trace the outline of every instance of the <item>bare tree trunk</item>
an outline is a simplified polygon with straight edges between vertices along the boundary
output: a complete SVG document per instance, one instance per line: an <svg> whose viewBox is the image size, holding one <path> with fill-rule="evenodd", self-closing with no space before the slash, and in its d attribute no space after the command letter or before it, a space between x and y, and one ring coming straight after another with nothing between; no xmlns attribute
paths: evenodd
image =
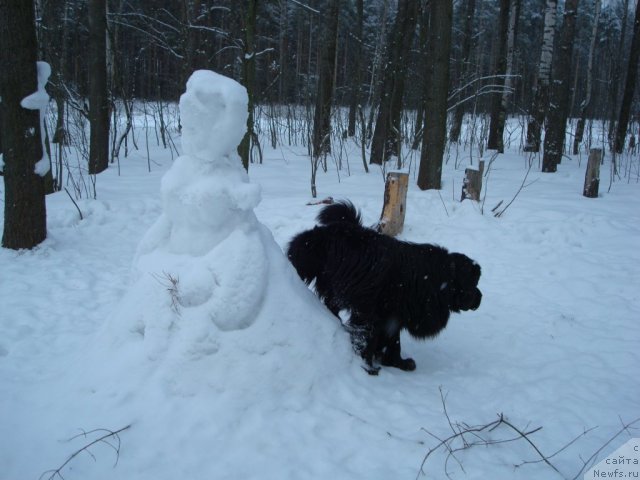
<svg viewBox="0 0 640 480"><path fill-rule="evenodd" d="M467 0L464 23L464 34L462 46L462 55L460 59L460 75L461 83L464 84L467 80L467 73L470 71L469 66L469 60L471 49L471 43L473 31L473 19L475 11L475 6L476 0ZM454 111L452 123L450 131L450 142L459 142L463 117L465 109L464 103L459 102ZM459 92L459 97L464 98L465 90Z"/></svg>
<svg viewBox="0 0 640 480"><path fill-rule="evenodd" d="M554 50L553 69L553 84L551 88L547 124L545 129L544 150L542 172L555 172L563 154L566 127L571 87L569 79L570 79L572 60L571 60L576 27L577 11L579 0L566 0L562 27L558 44Z"/></svg>
<svg viewBox="0 0 640 480"><path fill-rule="evenodd" d="M425 125L422 150L417 183L420 189L441 189L442 166L446 137L447 102L448 92L452 21L452 4L451 0L430 1L430 30L428 44L428 55L427 59L429 76L426 80L428 87L425 109Z"/></svg>
<svg viewBox="0 0 640 480"><path fill-rule="evenodd" d="M355 136L356 126L357 110L361 107L360 103L362 76L362 52L364 13L364 4L363 0L357 0L356 4L358 21L356 31L355 47L353 56L354 62L354 66L351 79L351 93L348 123L348 129L347 133L349 137Z"/></svg>
<svg viewBox="0 0 640 480"><path fill-rule="evenodd" d="M623 9L623 16L621 22L621 29L617 53L617 57L614 61L612 67L612 73L610 83L610 96L612 108L610 112L608 138L611 146L611 150L615 150L615 135L616 125L619 113L619 107L620 71L622 70L624 45L626 36L629 0L624 0Z"/></svg>
<svg viewBox="0 0 640 480"><path fill-rule="evenodd" d="M317 159L331 151L330 139L331 127L331 108L334 86L334 75L338 22L340 6L340 0L330 0L325 19L325 23L321 45L318 86L317 91L313 130L313 158Z"/></svg>
<svg viewBox="0 0 640 480"><path fill-rule="evenodd" d="M381 164L391 156L399 154L398 132L400 131L400 120L404 90L404 85L410 48L413 38L417 20L417 9L418 3L414 0L400 0L394 26L388 40L387 59L377 119L372 142L370 164Z"/></svg>
<svg viewBox="0 0 640 480"><path fill-rule="evenodd" d="M616 153L620 154L623 152L630 114L631 106L635 89L640 51L640 0L636 4L634 27L632 43L629 58L625 87L619 113L614 146Z"/></svg>
<svg viewBox="0 0 640 480"><path fill-rule="evenodd" d="M531 110L531 118L528 122L526 143L524 150L530 152L539 152L541 143L541 131L545 118L548 104L551 66L552 61L557 7L557 0L547 0L545 12L543 42L538 70L533 103Z"/></svg>
<svg viewBox="0 0 640 480"><path fill-rule="evenodd" d="M39 111L21 107L21 100L37 91L37 75L36 62L37 48L33 1L0 0L0 93L0 107L3 124L1 131L3 149L5 197L4 206L4 223L2 247L14 249L32 248L46 239L46 214L44 178L34 172L35 164L43 158Z"/></svg>
<svg viewBox="0 0 640 480"><path fill-rule="evenodd" d="M519 16L520 4L520 0L510 0L508 29L507 40L506 65L504 83L504 88L501 95L500 103L496 120L495 133L495 137L497 141L497 150L500 154L504 152L504 130L507 114L508 101L513 89L513 77L515 50L515 45L517 33L517 24Z"/></svg>
<svg viewBox="0 0 640 480"><path fill-rule="evenodd" d="M255 32L256 20L257 0L247 0L244 30L245 28L245 37L243 57L243 82L247 91L248 99L248 105L247 130L238 148L243 167L248 171L252 144L257 144L257 136L254 130L254 113L255 91Z"/></svg>
<svg viewBox="0 0 640 480"><path fill-rule="evenodd" d="M579 153L579 146L583 139L584 133L584 128L586 120L586 113L591 101L594 52L597 38L598 25L601 11L601 0L595 0L594 11L594 16L591 39L588 58L586 85L586 96L581 105L580 115L577 124L574 138L573 149L573 154L575 155Z"/></svg>
<svg viewBox="0 0 640 480"><path fill-rule="evenodd" d="M109 105L107 79L106 40L107 27L106 16L107 9L106 0L89 0L89 34L90 38L89 45L89 97L90 141L89 174L98 174L108 168L109 138Z"/></svg>
<svg viewBox="0 0 640 480"><path fill-rule="evenodd" d="M507 67L507 42L509 30L509 24L511 0L500 0L498 47L495 49L496 53L496 58L494 72L494 84L501 90L491 95L491 107L490 124L487 148L501 152L503 150L502 131L498 128L502 95L502 88L505 83L505 75Z"/></svg>

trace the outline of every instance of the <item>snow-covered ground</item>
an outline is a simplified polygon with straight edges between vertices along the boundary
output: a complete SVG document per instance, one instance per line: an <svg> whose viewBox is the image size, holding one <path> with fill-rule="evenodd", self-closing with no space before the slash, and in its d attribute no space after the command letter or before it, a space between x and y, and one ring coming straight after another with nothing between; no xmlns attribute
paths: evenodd
<svg viewBox="0 0 640 480"><path fill-rule="evenodd" d="M298 279L280 250L296 232L311 227L320 206L309 205L309 161L304 147L266 148L263 165L251 164L248 179L228 165L209 169L196 161L209 151L214 159L226 155L209 144L198 154L199 133L179 161L172 161L169 152L151 144L152 172L148 173L145 147L121 160L120 176L114 167L97 176L97 200L79 200L84 220L64 192L48 196L48 239L34 251L0 251L0 478L6 480L50 478L78 449L128 425L117 437L108 437L72 458L60 472L65 479L403 479L426 478L506 479L573 478L587 460L626 424L640 417L640 184L619 178L608 193L609 161L603 166L599 199L582 197L586 158L565 159L556 174L540 174L537 157L517 198L499 219L490 212L501 200L503 209L517 193L527 173L527 159L513 150L491 163L483 206L458 199L468 153L461 150L457 169L453 159L445 165L443 190L423 192L416 187L413 162L403 240L436 243L468 255L481 263L483 302L477 311L454 315L439 338L422 343L403 336L403 351L417 361L415 373L384 367L377 378L366 374L351 350L347 334ZM362 211L365 223L374 224L381 213L384 185L380 168L364 174L358 146L347 142L350 175L332 165L318 176L318 197L350 198ZM445 449L435 451L419 471L426 454L452 433L451 424L483 425L495 421L500 413L523 432L543 427L529 437L546 456L577 440L550 460L561 473L553 471L526 441L472 447L448 459ZM504 424L483 437L496 442L518 436ZM625 431L593 458L599 461L630 438ZM255 186L261 186L261 201L253 210Z"/></svg>

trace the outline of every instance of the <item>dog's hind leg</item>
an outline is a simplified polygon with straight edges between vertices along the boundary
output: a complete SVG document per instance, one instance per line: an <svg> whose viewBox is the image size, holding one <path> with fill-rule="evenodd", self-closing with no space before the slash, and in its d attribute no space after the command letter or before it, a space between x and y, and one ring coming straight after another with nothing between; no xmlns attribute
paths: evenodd
<svg viewBox="0 0 640 480"><path fill-rule="evenodd" d="M376 322L375 316L370 316L364 315L358 312L352 312L349 324L349 329L354 350L361 356L365 363L363 369L371 375L377 375L380 369L379 366L374 365L380 339L380 331L379 322Z"/></svg>
<svg viewBox="0 0 640 480"><path fill-rule="evenodd" d="M382 349L381 363L385 366L391 366L406 371L413 371L416 367L415 361L411 358L402 359L401 352L400 335L398 331L393 335L386 339L386 344Z"/></svg>

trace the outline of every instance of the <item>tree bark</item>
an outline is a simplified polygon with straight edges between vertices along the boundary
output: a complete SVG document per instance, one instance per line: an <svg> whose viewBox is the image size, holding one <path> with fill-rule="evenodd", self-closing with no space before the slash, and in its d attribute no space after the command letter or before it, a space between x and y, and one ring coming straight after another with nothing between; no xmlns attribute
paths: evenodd
<svg viewBox="0 0 640 480"><path fill-rule="evenodd" d="M257 136L254 130L254 113L255 91L255 32L256 22L257 0L247 0L245 20L245 37L243 57L243 82L247 91L248 101L248 105L247 130L238 148L243 167L248 171L250 160L251 147L252 143L256 143Z"/></svg>
<svg viewBox="0 0 640 480"><path fill-rule="evenodd" d="M583 195L588 198L596 198L598 197L600 170L600 165L602 161L602 157L603 153L602 149L591 149L589 155L583 192Z"/></svg>
<svg viewBox="0 0 640 480"><path fill-rule="evenodd" d="M106 17L106 0L89 0L89 109L90 133L89 174L98 174L108 168L109 140L109 104L107 78L106 39L107 26Z"/></svg>
<svg viewBox="0 0 640 480"><path fill-rule="evenodd" d="M34 18L33 2L29 1L0 0L0 84L1 107L3 120L2 137L5 193L2 247L14 249L31 249L46 239L46 214L44 178L34 172L35 164L43 158L39 115L39 111L23 108L20 104L22 100L37 90L37 71L36 67L37 45Z"/></svg>
<svg viewBox="0 0 640 480"><path fill-rule="evenodd" d="M548 105L551 67L553 52L557 6L557 0L547 0L545 12L543 40L534 95L534 99L531 111L531 118L528 122L526 143L524 149L526 152L539 152L541 143L541 131L545 118Z"/></svg>
<svg viewBox="0 0 640 480"><path fill-rule="evenodd" d="M625 87L618 117L615 141L614 145L616 153L621 154L623 150L630 116L631 106L634 94L637 76L638 64L640 56L640 0L637 0L636 6L633 35L632 43L629 58Z"/></svg>
<svg viewBox="0 0 640 480"><path fill-rule="evenodd" d="M502 135L503 131L498 128L500 113L500 109L502 98L502 90L505 84L505 76L507 68L507 43L510 20L509 22L511 2L510 0L500 0L500 7L498 32L498 46L496 49L496 57L493 82L498 88L498 92L492 94L491 99L491 105L490 124L487 148L501 152L503 151Z"/></svg>
<svg viewBox="0 0 640 480"><path fill-rule="evenodd" d="M351 81L351 95L349 108L348 125L347 133L349 137L355 136L356 127L357 111L361 107L360 103L362 76L362 53L364 14L364 9L363 0L357 0L356 4L357 14L357 21L355 45L353 57L354 64Z"/></svg>
<svg viewBox="0 0 640 480"><path fill-rule="evenodd" d="M425 123L420 163L417 183L420 189L441 189L442 164L446 140L447 103L448 91L452 20L452 4L451 0L430 1L430 30L428 42L428 54L427 61L429 75L425 82L429 87L426 95L425 110Z"/></svg>
<svg viewBox="0 0 640 480"><path fill-rule="evenodd" d="M389 236L395 236L402 232L405 218L406 208L406 200L408 188L408 180L409 176L406 172L388 172L385 184L384 201L383 208L380 219L378 223L378 231Z"/></svg>
<svg viewBox="0 0 640 480"><path fill-rule="evenodd" d="M460 60L460 73L461 85L467 81L467 73L469 70L469 60L471 49L471 43L473 32L473 19L475 11L475 6L476 0L467 0L464 23L464 34L462 46L462 54ZM450 131L450 142L459 142L463 117L465 110L464 104L461 101L456 107L453 114L452 125ZM459 98L465 98L465 90L459 92Z"/></svg>
<svg viewBox="0 0 640 480"><path fill-rule="evenodd" d="M495 135L497 142L497 146L496 150L500 153L504 153L504 131L507 115L507 110L509 99L513 89L514 82L513 77L515 50L515 46L517 34L517 25L519 17L520 5L520 0L510 0L508 29L506 51L506 65L504 83L504 88L500 97L500 102L496 118Z"/></svg>
<svg viewBox="0 0 640 480"><path fill-rule="evenodd" d="M313 157L317 159L331 151L330 139L331 127L331 108L334 86L334 74L337 39L338 20L340 7L340 0L330 0L326 14L321 44L318 84L312 137Z"/></svg>
<svg viewBox="0 0 640 480"><path fill-rule="evenodd" d="M577 11L579 0L566 0L562 27L558 44L554 50L553 67L553 84L551 88L547 124L545 130L544 148L542 172L555 172L563 154L566 124L568 115L569 101L571 95L570 88L571 60L576 27Z"/></svg>
<svg viewBox="0 0 640 480"><path fill-rule="evenodd" d="M591 39L588 58L586 85L586 95L584 100L581 105L579 118L576 127L573 146L573 154L576 155L579 153L579 146L583 139L587 110L591 101L592 80L593 72L593 62L595 49L597 38L598 25L601 11L601 0L595 0L594 11L594 16Z"/></svg>
<svg viewBox="0 0 640 480"><path fill-rule="evenodd" d="M417 21L417 9L418 3L414 0L400 0L394 26L388 40L387 59L377 119L372 142L370 164L381 164L392 156L399 155L399 144L398 139L400 128L400 121L404 91L405 78L408 66L408 59Z"/></svg>

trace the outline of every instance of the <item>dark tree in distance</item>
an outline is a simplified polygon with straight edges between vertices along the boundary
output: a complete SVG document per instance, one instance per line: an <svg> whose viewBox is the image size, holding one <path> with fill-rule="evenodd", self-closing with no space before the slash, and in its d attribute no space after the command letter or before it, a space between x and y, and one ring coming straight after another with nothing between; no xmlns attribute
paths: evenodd
<svg viewBox="0 0 640 480"><path fill-rule="evenodd" d="M469 70L469 60L471 49L473 30L473 20L476 0L466 0L466 6L464 18L464 30L462 44L462 50L461 57L459 61L460 65L460 78L464 84L467 80L467 73ZM454 110L450 132L450 142L459 142L463 117L465 109L465 104L461 102L457 104ZM458 99L463 101L466 89L458 92Z"/></svg>
<svg viewBox="0 0 640 480"><path fill-rule="evenodd" d="M34 172L35 164L43 157L39 116L38 110L28 110L20 105L21 100L37 90L37 70L36 65L37 45L33 1L0 0L0 93L3 122L1 132L3 149L5 196L4 209L4 226L2 240L2 247L14 249L31 249L46 239L46 214L44 178Z"/></svg>
<svg viewBox="0 0 640 480"><path fill-rule="evenodd" d="M542 168L542 172L556 172L563 154L571 88L570 79L572 60L572 53L575 35L577 12L579 0L566 0L562 26L558 42L554 50L552 70L553 79L550 91L550 98L545 131L544 150Z"/></svg>
<svg viewBox="0 0 640 480"><path fill-rule="evenodd" d="M331 127L331 106L333 97L334 83L335 58L337 45L337 36L340 5L340 0L329 0L328 7L324 16L324 27L320 46L319 72L312 138L313 156L316 160L331 151L330 139Z"/></svg>
<svg viewBox="0 0 640 480"><path fill-rule="evenodd" d="M487 149L498 150L500 153L503 149L502 140L502 132L498 127L502 94L502 90L505 84L505 78L507 63L507 43L509 23L510 0L500 0L500 7L497 42L495 67L493 72L494 76L493 84L498 87L496 92L492 93L491 98L491 104L490 125Z"/></svg>
<svg viewBox="0 0 640 480"><path fill-rule="evenodd" d="M591 39L588 56L588 62L586 74L586 90L585 97L580 106L580 113L576 127L573 145L573 154L576 155L579 153L579 146L583 139L585 123L586 122L587 110L591 102L591 97L593 70L593 62L597 38L598 26L601 9L601 0L595 0L593 21Z"/></svg>
<svg viewBox="0 0 640 480"><path fill-rule="evenodd" d="M427 65L428 77L425 82L428 87L425 104L425 122L421 155L417 184L421 190L441 188L442 166L446 137L447 104L448 92L452 21L452 0L429 1L429 15L430 21L429 38L427 42Z"/></svg>
<svg viewBox="0 0 640 480"><path fill-rule="evenodd" d="M631 106L635 90L637 75L638 63L640 56L640 0L637 0L636 5L633 35L628 64L625 86L618 119L614 146L616 153L620 154L623 152L630 114Z"/></svg>
<svg viewBox="0 0 640 480"><path fill-rule="evenodd" d="M362 79L362 67L363 61L362 57L363 51L363 34L364 12L364 0L356 0L357 18L357 23L355 35L355 47L353 57L354 66L353 67L353 73L351 76L351 88L350 86L351 95L349 107L348 128L347 132L349 137L354 137L356 129L356 116L357 110L361 108L360 102L361 92L360 94Z"/></svg>
<svg viewBox="0 0 640 480"><path fill-rule="evenodd" d="M387 60L384 71L382 88L376 124L372 141L370 161L371 164L381 164L393 155L399 155L400 142L398 140L406 71L407 73L409 55L417 21L418 8L418 2L411 0L399 0L395 22L387 42Z"/></svg>
<svg viewBox="0 0 640 480"><path fill-rule="evenodd" d="M254 129L255 82L256 63L255 40L256 17L257 7L257 0L246 0L246 10L244 18L244 27L245 33L244 44L243 67L243 83L247 91L248 99L248 107L247 130L238 148L244 169L248 171L252 144L258 145L257 135Z"/></svg>
<svg viewBox="0 0 640 480"><path fill-rule="evenodd" d="M109 101L107 79L106 45L107 23L106 19L107 11L106 0L89 0L89 44L88 48L89 80L89 109L90 133L89 174L98 174L108 168L109 146Z"/></svg>
<svg viewBox="0 0 640 480"><path fill-rule="evenodd" d="M615 152L615 139L616 125L619 114L619 100L620 78L620 73L623 69L623 54L624 50L627 26L627 21L629 6L629 0L624 0L622 12L621 26L617 48L612 54L614 60L611 65L610 86L610 98L611 108L609 114L609 128L608 137L610 142L611 150Z"/></svg>

